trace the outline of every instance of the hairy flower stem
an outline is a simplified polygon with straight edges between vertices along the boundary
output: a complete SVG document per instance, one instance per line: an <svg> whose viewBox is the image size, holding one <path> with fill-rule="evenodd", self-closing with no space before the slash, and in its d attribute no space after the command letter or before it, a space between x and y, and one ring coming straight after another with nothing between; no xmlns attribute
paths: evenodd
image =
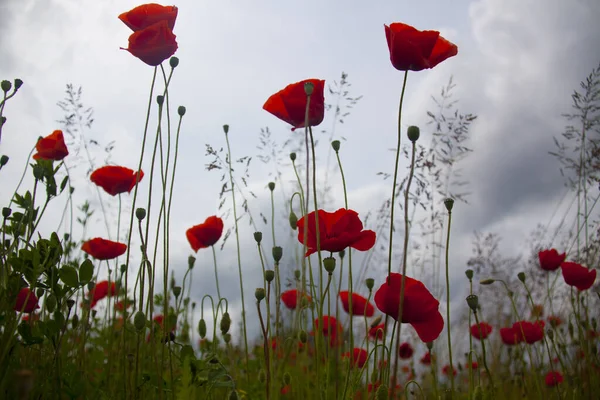
<svg viewBox="0 0 600 400"><path fill-rule="evenodd" d="M216 253L214 245L211 246L213 256L214 268L215 277L217 293L219 300L222 298L219 285L218 273L217 262Z"/></svg>
<svg viewBox="0 0 600 400"><path fill-rule="evenodd" d="M239 238L238 221L235 196L235 191L231 160L231 153L230 144L228 136L228 128L224 128L228 154L227 161L230 180L233 208L233 213L235 224L235 230L237 254L238 267L240 287L242 308L242 324L244 340L246 376L249 380L249 360L246 320L245 303L244 299L243 282L241 262L241 254Z"/></svg>
<svg viewBox="0 0 600 400"><path fill-rule="evenodd" d="M447 311L446 320L447 336L448 344L449 358L451 387L452 393L454 393L455 389L454 368L453 364L451 336L450 309L450 292L449 269L449 250L452 213L450 206L448 209L448 224L446 245L445 252L446 288L446 307ZM484 356L484 365L485 363L485 346L482 339L482 344ZM475 313L476 322L478 323L477 316ZM486 369L487 371L487 364ZM491 382L491 375L490 380Z"/></svg>

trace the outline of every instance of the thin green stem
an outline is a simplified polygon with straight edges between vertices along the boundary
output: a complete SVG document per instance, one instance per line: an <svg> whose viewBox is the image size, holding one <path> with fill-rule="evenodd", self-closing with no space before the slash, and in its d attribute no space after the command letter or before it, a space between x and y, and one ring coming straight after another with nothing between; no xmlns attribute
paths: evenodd
<svg viewBox="0 0 600 400"><path fill-rule="evenodd" d="M451 333L450 304L450 292L449 269L449 251L450 235L452 214L451 209L448 209L448 224L446 245L445 252L445 259L446 281L446 306L447 312L446 319L447 334L449 357L449 362L451 370L450 376L451 380L451 389L453 394L455 390L454 371L452 354ZM483 352L484 354L484 365L485 363L485 349L484 344L482 339ZM475 313L476 322L478 323L477 319L477 315ZM486 369L487 371L487 364ZM491 375L490 378L491 381Z"/></svg>

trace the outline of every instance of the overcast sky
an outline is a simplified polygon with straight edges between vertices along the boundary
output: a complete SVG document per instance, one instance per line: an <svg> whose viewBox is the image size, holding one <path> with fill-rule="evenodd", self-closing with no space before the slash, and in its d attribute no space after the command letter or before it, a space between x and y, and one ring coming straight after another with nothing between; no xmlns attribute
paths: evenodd
<svg viewBox="0 0 600 400"><path fill-rule="evenodd" d="M375 211L390 194L391 182L375 175L382 170L392 174L398 106L403 74L391 66L383 25L400 21L421 29L435 29L459 47L458 55L429 70L409 74L403 118L404 129L409 125L421 125L421 144L428 145L433 127L427 124L426 111L436 109L431 99L453 75L459 112L477 115L467 146L475 151L461 164L470 190L469 204L456 203L451 250L454 298L462 307L464 271L474 231L497 232L503 236L503 249L514 257L524 250L522 244L537 224L547 224L565 191L558 164L548 153L567 123L560 115L570 110L572 93L600 60L600 3L594 0L530 0L327 2L312 0L300 2L258 1L179 1L176 29L180 66L176 69L170 90L172 106L185 105L188 109L183 124L171 224L171 263L181 278L191 251L185 237L185 229L219 212L220 172L206 172L205 144L225 146L222 124L229 124L233 157L252 156L249 187L258 197L249 204L257 220L260 212L270 215L267 185L274 168L257 160L260 129L268 126L279 144L300 132L291 132L289 126L261 109L265 99L288 84L307 78L325 79L329 85L346 71L351 86L349 96L363 96L342 125L336 125L335 138L345 137L341 153L348 185L350 206L363 216ZM1 171L0 202L4 207L13 192L36 138L59 128L63 113L55 104L63 98L66 83L83 87L83 103L94 109L95 122L86 135L104 146L114 141L111 162L132 168L137 166L152 69L124 51L130 31L116 16L141 3L121 0L1 0L0 5L0 79L21 78L25 83L16 97L7 104L0 153L10 155L10 163ZM262 285L252 232L245 221L242 236L247 309L252 306L254 288ZM229 240L219 258L222 286L237 313L240 308L234 240ZM214 294L212 256L208 250L197 254L193 297L198 301L204 293ZM81 168L76 203L87 199L97 208L96 190L85 183L85 168ZM48 232L55 228L66 199L60 198L42 230ZM338 174L330 176L335 195L329 211L344 206ZM383 282L386 265L369 265L377 286ZM89 235L105 235L102 221L97 219ZM329 133L322 136L320 155L325 160ZM284 218L277 227L283 238L290 233ZM260 223L268 249L272 245L268 228ZM330 130L333 121L329 115L319 128ZM96 152L96 167L104 164L101 152ZM287 206L278 195L278 214ZM144 192L149 188L147 179L140 185ZM282 173L291 178L294 173L288 168ZM149 158L145 159L144 170L149 171ZM286 265L288 277L295 266ZM326 94L326 103L336 99Z"/></svg>

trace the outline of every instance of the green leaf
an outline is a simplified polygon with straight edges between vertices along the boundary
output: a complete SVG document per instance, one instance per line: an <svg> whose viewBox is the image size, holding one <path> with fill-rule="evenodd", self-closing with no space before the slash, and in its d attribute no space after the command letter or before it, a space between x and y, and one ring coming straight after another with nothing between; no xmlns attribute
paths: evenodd
<svg viewBox="0 0 600 400"><path fill-rule="evenodd" d="M79 286L78 274L75 268L69 265L65 265L60 269L59 274L60 279L67 285L74 288Z"/></svg>
<svg viewBox="0 0 600 400"><path fill-rule="evenodd" d="M94 266L91 260L89 259L85 259L81 265L79 269L79 277L81 284L85 284L91 281L93 277L94 270Z"/></svg>

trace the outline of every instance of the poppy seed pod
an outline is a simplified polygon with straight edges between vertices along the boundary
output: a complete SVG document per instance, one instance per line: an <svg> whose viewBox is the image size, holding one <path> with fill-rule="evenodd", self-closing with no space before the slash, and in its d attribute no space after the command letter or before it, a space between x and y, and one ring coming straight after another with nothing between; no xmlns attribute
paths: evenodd
<svg viewBox="0 0 600 400"><path fill-rule="evenodd" d="M367 278L365 281L365 283L368 289L371 290L373 289L374 285L374 279L372 278Z"/></svg>
<svg viewBox="0 0 600 400"><path fill-rule="evenodd" d="M196 259L194 256L190 255L188 258L188 267L190 270L194 267Z"/></svg>
<svg viewBox="0 0 600 400"><path fill-rule="evenodd" d="M276 246L272 248L272 253L275 263L279 263L282 257L282 249L280 246Z"/></svg>
<svg viewBox="0 0 600 400"><path fill-rule="evenodd" d="M136 218L140 221L144 220L147 214L145 209L143 208L137 208L136 211Z"/></svg>
<svg viewBox="0 0 600 400"><path fill-rule="evenodd" d="M201 338L204 339L206 336L207 330L207 326L205 320L202 318L201 318L198 325L198 331Z"/></svg>
<svg viewBox="0 0 600 400"><path fill-rule="evenodd" d="M345 257L345 250L342 250L338 252L338 254L341 260L342 259Z"/></svg>
<svg viewBox="0 0 600 400"><path fill-rule="evenodd" d="M339 140L335 140L331 142L331 145L334 150L336 153L338 152L340 148L340 144L341 144Z"/></svg>
<svg viewBox="0 0 600 400"><path fill-rule="evenodd" d="M297 215L293 212L295 211L291 211L289 215L289 222L292 229L292 230L296 230L297 228L297 224L298 220Z"/></svg>
<svg viewBox="0 0 600 400"><path fill-rule="evenodd" d="M183 116L186 114L186 107L184 106L179 106L178 109L178 115L182 117Z"/></svg>
<svg viewBox="0 0 600 400"><path fill-rule="evenodd" d="M3 218L7 218L11 215L12 211L11 208L7 207L3 207L2 212L2 214Z"/></svg>
<svg viewBox="0 0 600 400"><path fill-rule="evenodd" d="M126 264L122 264L120 267L120 271L122 275L123 274L127 271L127 266Z"/></svg>
<svg viewBox="0 0 600 400"><path fill-rule="evenodd" d="M447 210L450 212L452 211L454 203L454 200L451 198L447 198L444 200L444 204Z"/></svg>
<svg viewBox="0 0 600 400"><path fill-rule="evenodd" d="M468 305L471 309L473 312L477 312L478 306L478 299L477 295L468 295L466 299Z"/></svg>
<svg viewBox="0 0 600 400"><path fill-rule="evenodd" d="M145 327L146 323L146 319L145 314L141 311L137 311L134 317L134 326L138 333L142 331Z"/></svg>
<svg viewBox="0 0 600 400"><path fill-rule="evenodd" d="M414 143L415 142L419 139L420 135L420 128L416 126L409 126L407 131L407 135L410 141Z"/></svg>
<svg viewBox="0 0 600 400"><path fill-rule="evenodd" d="M330 274L332 274L335 269L336 263L336 262L335 258L331 257L327 257L323 259L323 264L326 271Z"/></svg>
<svg viewBox="0 0 600 400"><path fill-rule="evenodd" d="M255 297L259 303L261 301L265 298L265 289L263 288L256 288L255 291Z"/></svg>
<svg viewBox="0 0 600 400"><path fill-rule="evenodd" d="M70 309L72 309L72 308L75 304L75 300L71 299L68 299L66 303L67 303L67 307Z"/></svg>
<svg viewBox="0 0 600 400"><path fill-rule="evenodd" d="M2 155L0 158L0 167L1 167L7 164L9 160L9 157L5 155ZM1 127L1 122L0 125Z"/></svg>
<svg viewBox="0 0 600 400"><path fill-rule="evenodd" d="M523 283L525 283L526 276L524 272L519 272L517 275L518 279Z"/></svg>
<svg viewBox="0 0 600 400"><path fill-rule="evenodd" d="M290 157L291 161L295 161L296 159L296 154L297 153L294 152L290 153Z"/></svg>
<svg viewBox="0 0 600 400"><path fill-rule="evenodd" d="M427 346L428 350L432 350L434 342L433 344L433 341L431 341L426 343L426 348Z"/></svg>
<svg viewBox="0 0 600 400"><path fill-rule="evenodd" d="M268 187L270 191L274 191L275 187L275 182L269 182L268 185Z"/></svg>
<svg viewBox="0 0 600 400"><path fill-rule="evenodd" d="M266 380L266 374L264 370L262 368L259 372L258 377L259 382L264 383Z"/></svg>
<svg viewBox="0 0 600 400"><path fill-rule="evenodd" d="M162 95L158 95L156 98L157 103L160 107L161 106L164 104L164 96Z"/></svg>
<svg viewBox="0 0 600 400"><path fill-rule="evenodd" d="M469 281L471 281L473 277L474 274L472 269L467 269L465 272L466 275Z"/></svg>
<svg viewBox="0 0 600 400"><path fill-rule="evenodd" d="M174 69L175 68L179 65L179 61L178 57L172 56L169 61L170 67Z"/></svg>
<svg viewBox="0 0 600 400"><path fill-rule="evenodd" d="M225 124L224 126L223 124L223 130L225 134L228 134L229 130L229 125Z"/></svg>
<svg viewBox="0 0 600 400"><path fill-rule="evenodd" d="M224 342L227 344L230 343L231 339L231 334L227 333L223 335Z"/></svg>
<svg viewBox="0 0 600 400"><path fill-rule="evenodd" d="M270 283L271 282L273 281L274 277L274 271L272 270L266 270L265 273L265 280Z"/></svg>
<svg viewBox="0 0 600 400"><path fill-rule="evenodd" d="M11 82L6 80L2 80L0 84L0 88L5 92L9 92L12 87L12 83Z"/></svg>
<svg viewBox="0 0 600 400"><path fill-rule="evenodd" d="M297 269L295 270L294 271L294 275L297 280L299 280L301 277L301 271Z"/></svg>
<svg viewBox="0 0 600 400"><path fill-rule="evenodd" d="M298 334L298 338L301 343L306 343L308 339L308 336L306 331L304 330L300 330Z"/></svg>
<svg viewBox="0 0 600 400"><path fill-rule="evenodd" d="M314 90L314 83L313 83L309 81L304 83L304 90L307 96L311 96Z"/></svg>
<svg viewBox="0 0 600 400"><path fill-rule="evenodd" d="M227 334L229 330L231 323L231 319L228 312L225 312L222 317L220 323L220 329L223 335Z"/></svg>
<svg viewBox="0 0 600 400"><path fill-rule="evenodd" d="M262 232L254 232L254 238L258 245L259 244L260 244L262 240Z"/></svg>
<svg viewBox="0 0 600 400"><path fill-rule="evenodd" d="M23 85L23 81L22 80L17 78L17 79L14 80L14 90L16 91Z"/></svg>
<svg viewBox="0 0 600 400"><path fill-rule="evenodd" d="M176 298L178 298L181 293L182 289L181 286L176 286L172 288L173 293Z"/></svg>

